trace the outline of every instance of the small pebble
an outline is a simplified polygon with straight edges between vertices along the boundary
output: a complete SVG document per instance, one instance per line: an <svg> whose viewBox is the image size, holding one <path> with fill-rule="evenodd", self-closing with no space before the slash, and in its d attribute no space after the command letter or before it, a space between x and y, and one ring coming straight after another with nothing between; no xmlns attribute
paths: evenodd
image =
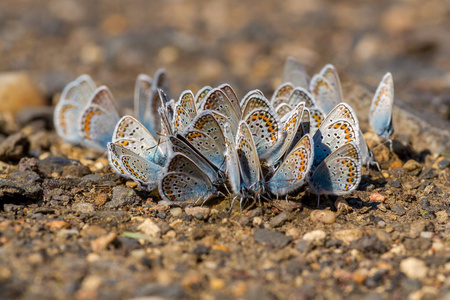
<svg viewBox="0 0 450 300"><path fill-rule="evenodd" d="M50 229L57 229L66 228L70 228L70 224L62 220L55 220L47 223Z"/></svg>
<svg viewBox="0 0 450 300"><path fill-rule="evenodd" d="M402 167L403 165L402 161L397 159L398 160L396 160L391 164L390 169L392 170L399 167Z"/></svg>
<svg viewBox="0 0 450 300"><path fill-rule="evenodd" d="M161 228L154 222L150 219L147 219L136 228L145 234L151 237L155 238L159 238L161 234Z"/></svg>
<svg viewBox="0 0 450 300"><path fill-rule="evenodd" d="M450 160L444 157L440 157L440 159L439 157L436 163L437 167L441 169L444 169L450 166Z"/></svg>
<svg viewBox="0 0 450 300"><path fill-rule="evenodd" d="M326 233L322 230L315 230L304 234L303 238L302 239L306 241L314 243L316 245L323 245L324 241L326 237Z"/></svg>
<svg viewBox="0 0 450 300"><path fill-rule="evenodd" d="M185 210L186 214L191 215L200 220L206 220L208 217L210 212L210 208L206 207L186 207Z"/></svg>
<svg viewBox="0 0 450 300"><path fill-rule="evenodd" d="M363 235L363 234L362 230L358 229L345 229L347 230L343 230L337 231L333 233L333 237L344 242L345 243L350 243L353 241L360 239Z"/></svg>
<svg viewBox="0 0 450 300"><path fill-rule="evenodd" d="M261 217L257 216L258 217L254 217L252 223L254 227L258 227L261 226L261 225L263 221Z"/></svg>
<svg viewBox="0 0 450 300"><path fill-rule="evenodd" d="M174 208L173 207L170 211L170 214L174 217L176 217L182 214L182 209L178 207Z"/></svg>
<svg viewBox="0 0 450 300"><path fill-rule="evenodd" d="M408 257L410 258L403 259L400 263L400 271L404 273L408 278L415 279L425 279L427 275L428 269L424 261L414 257Z"/></svg>
<svg viewBox="0 0 450 300"><path fill-rule="evenodd" d="M423 231L420 233L420 237L424 238L431 239L433 235L433 232L427 231Z"/></svg>
<svg viewBox="0 0 450 300"><path fill-rule="evenodd" d="M370 202L371 201L378 202L384 202L387 198L387 197L380 194L381 193L374 192L376 193L372 193L369 197Z"/></svg>
<svg viewBox="0 0 450 300"><path fill-rule="evenodd" d="M419 169L423 166L421 164L414 160L410 159L403 165L404 170L405 169L409 172L411 172L417 169Z"/></svg>
<svg viewBox="0 0 450 300"><path fill-rule="evenodd" d="M336 219L336 215L333 211L327 210L313 210L310 215L310 218L312 222L316 223L321 222L326 224L330 224L334 223Z"/></svg>
<svg viewBox="0 0 450 300"><path fill-rule="evenodd" d="M102 251L106 249L110 243L116 239L117 235L117 234L112 232L106 235L102 236L101 236L91 242L91 247L93 251L97 253Z"/></svg>

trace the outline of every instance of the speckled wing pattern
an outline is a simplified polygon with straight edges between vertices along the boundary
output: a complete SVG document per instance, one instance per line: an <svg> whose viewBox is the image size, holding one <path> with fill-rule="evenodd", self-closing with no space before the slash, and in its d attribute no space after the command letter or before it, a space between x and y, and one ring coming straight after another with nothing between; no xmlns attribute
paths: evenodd
<svg viewBox="0 0 450 300"><path fill-rule="evenodd" d="M393 81L391 73L387 73L383 78L380 83L374 96L372 101L369 113L369 122L371 126L377 134L384 139L389 140L393 132L392 119L392 115L394 96L394 88Z"/></svg>
<svg viewBox="0 0 450 300"><path fill-rule="evenodd" d="M318 194L330 194L339 195L346 194L357 188L361 179L361 157L359 149L354 142L342 145L322 162L318 166L311 175L309 181L312 191Z"/></svg>
<svg viewBox="0 0 450 300"><path fill-rule="evenodd" d="M89 75L82 75L67 85L62 92L60 99L55 108L54 115L54 126L59 136L66 142L74 144L79 144L82 138L80 128L79 120L84 109L93 95L96 89L96 85L95 84Z"/></svg>
<svg viewBox="0 0 450 300"><path fill-rule="evenodd" d="M277 196L283 196L289 193L296 191L306 183L307 175L311 168L313 156L313 141L307 133L297 144L294 148L287 156L271 178L266 183L266 187L268 191Z"/></svg>
<svg viewBox="0 0 450 300"><path fill-rule="evenodd" d="M106 149L107 143L111 141L114 130L119 119L119 116L115 102L111 93L107 87L103 86L97 88L88 104L81 115L80 120L80 128L83 144L91 148L101 151Z"/></svg>

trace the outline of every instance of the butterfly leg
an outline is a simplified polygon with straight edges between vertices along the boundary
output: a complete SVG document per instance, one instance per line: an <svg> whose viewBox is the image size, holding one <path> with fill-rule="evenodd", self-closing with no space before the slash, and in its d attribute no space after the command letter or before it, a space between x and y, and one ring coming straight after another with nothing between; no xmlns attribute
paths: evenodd
<svg viewBox="0 0 450 300"><path fill-rule="evenodd" d="M318 194L317 204L317 208L319 208L320 202L320 194Z"/></svg>
<svg viewBox="0 0 450 300"><path fill-rule="evenodd" d="M391 139L387 140L389 141L390 149L390 150L393 154L394 151L393 150L393 140Z"/></svg>

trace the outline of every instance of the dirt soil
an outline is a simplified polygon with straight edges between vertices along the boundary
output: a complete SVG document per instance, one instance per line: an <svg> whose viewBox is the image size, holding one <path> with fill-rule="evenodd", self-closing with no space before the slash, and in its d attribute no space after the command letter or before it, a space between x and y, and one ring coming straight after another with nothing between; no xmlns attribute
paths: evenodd
<svg viewBox="0 0 450 300"><path fill-rule="evenodd" d="M394 112L394 153L367 134L383 171L363 169L363 177L358 190L345 197L323 197L317 209L317 197L306 190L286 200L264 201L261 205L249 203L228 213L231 198L216 198L199 207L177 207L160 204L157 193L149 194L113 173L104 154L63 143L52 128L52 107L25 108L15 116L3 111L0 118L0 299L369 299L450 299L450 159L449 155L450 83L450 3L444 0L382 1L265 1L138 1L2 0L0 7L0 68L3 72L24 71L36 82L50 105L56 101L64 85L82 73L89 73L98 84L107 84L126 112L131 106L135 78L140 73L153 74L159 66L166 68L176 95L188 88L196 91L202 86L229 82L241 97L250 89L259 88L269 96L280 81L284 60L289 54L301 61L310 73L317 72L326 63L333 63L340 73L345 95L358 112L363 130L367 129L367 106L378 82L387 71L393 72L397 106Z"/></svg>

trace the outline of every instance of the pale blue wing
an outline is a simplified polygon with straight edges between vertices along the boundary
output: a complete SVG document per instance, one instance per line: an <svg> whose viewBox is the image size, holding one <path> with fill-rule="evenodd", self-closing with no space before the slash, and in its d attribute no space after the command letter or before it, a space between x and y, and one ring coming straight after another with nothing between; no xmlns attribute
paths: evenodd
<svg viewBox="0 0 450 300"><path fill-rule="evenodd" d="M286 60L284 67L282 78L282 82L290 82L296 87L308 88L310 80L309 76L305 70L302 64L293 57L289 56Z"/></svg>
<svg viewBox="0 0 450 300"><path fill-rule="evenodd" d="M237 127L240 120L240 118L238 114L235 110L233 105L223 91L219 89L213 89L206 95L202 105L201 106L201 111L211 110L219 112L225 116L229 119L230 123Z"/></svg>
<svg viewBox="0 0 450 300"><path fill-rule="evenodd" d="M261 168L257 152L250 129L244 121L241 121L239 124L238 130L236 138L236 146L237 154L239 161L241 175L242 181L241 185L246 189L250 190L257 191L263 180L261 174Z"/></svg>
<svg viewBox="0 0 450 300"><path fill-rule="evenodd" d="M111 141L114 130L116 125L119 120L119 115L116 108L116 105L110 92L106 87L99 87L94 94L90 102L81 115L79 120L81 137L83 144L90 148L101 151L106 149L107 143Z"/></svg>
<svg viewBox="0 0 450 300"><path fill-rule="evenodd" d="M343 101L343 96L341 84L339 76L336 69L333 65L329 64L326 64L322 69L319 74L323 76L332 86L333 88L336 92L339 98L339 103Z"/></svg>
<svg viewBox="0 0 450 300"><path fill-rule="evenodd" d="M134 94L134 110L136 118L142 122L143 122L144 126L149 127L146 119L145 114L150 97L151 93L152 82L153 82L151 77L145 74L139 74L136 80Z"/></svg>
<svg viewBox="0 0 450 300"><path fill-rule="evenodd" d="M273 194L277 196L283 196L289 193L296 191L306 183L307 175L311 168L313 157L313 147L312 145L313 141L309 135L305 135L287 156L271 178L266 183L267 189Z"/></svg>
<svg viewBox="0 0 450 300"><path fill-rule="evenodd" d="M358 148L353 142L344 145L327 157L315 170L309 179L309 181L312 191L319 195L324 194L341 195L349 193L358 187L361 177L361 156Z"/></svg>
<svg viewBox="0 0 450 300"><path fill-rule="evenodd" d="M81 136L78 122L83 111L94 93L96 88L95 84L89 75L81 75L75 80L66 85L62 92L60 99L55 108L54 115L54 126L59 136L64 140L72 144L79 144L82 138Z"/></svg>
<svg viewBox="0 0 450 300"><path fill-rule="evenodd" d="M321 111L322 113L327 114L338 104L341 102L340 96L338 92L334 89L332 85L326 78L319 74L315 74L310 83L310 91L315 101L317 106Z"/></svg>
<svg viewBox="0 0 450 300"><path fill-rule="evenodd" d="M176 202L188 202L195 203L199 201L206 201L216 193L216 188L209 180L199 168L197 176L195 176L182 172L172 172L163 174L158 182L158 187L160 196L167 201Z"/></svg>
<svg viewBox="0 0 450 300"><path fill-rule="evenodd" d="M378 135L383 138L389 140L390 136L393 132L392 121L392 115L394 96L394 90L393 81L391 73L387 73L383 78L379 85L375 94L372 100L371 107L369 113L369 122L371 126Z"/></svg>
<svg viewBox="0 0 450 300"><path fill-rule="evenodd" d="M350 122L346 119L337 119L334 123L328 124L323 123L319 130L315 133L313 138L315 150L314 151L314 155L313 170L327 157L333 152L345 144L352 142L359 145L359 128L354 123Z"/></svg>
<svg viewBox="0 0 450 300"><path fill-rule="evenodd" d="M226 96L227 96L233 107L235 112L237 113L239 120L241 117L241 109L239 100L235 92L232 87L228 84L225 84L227 83L221 85L217 88L224 92Z"/></svg>

